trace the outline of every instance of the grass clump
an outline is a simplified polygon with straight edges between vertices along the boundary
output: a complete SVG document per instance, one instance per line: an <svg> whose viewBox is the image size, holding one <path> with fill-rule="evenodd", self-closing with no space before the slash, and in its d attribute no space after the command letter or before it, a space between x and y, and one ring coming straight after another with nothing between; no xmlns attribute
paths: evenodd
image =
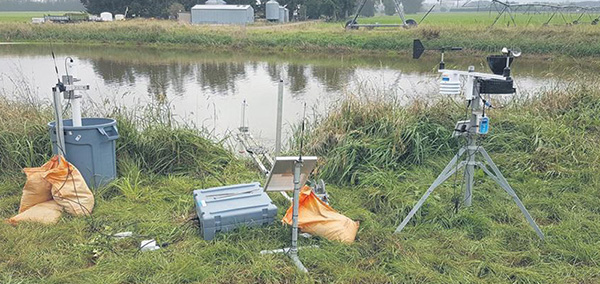
<svg viewBox="0 0 600 284"><path fill-rule="evenodd" d="M426 157L447 153L455 143L446 138L452 133L446 126L458 116L449 114L453 111L460 113L458 105L449 100L445 100L432 107L425 107L416 103L411 108L403 107L392 99L362 100L358 98L351 98L342 102L336 110L323 119L316 122L314 126L307 135L311 137L308 146L309 151L321 156L325 156L332 163L325 163L321 173L325 179L341 183L358 184L361 173L369 172L374 168L386 170L397 170L408 164L421 164Z"/></svg>

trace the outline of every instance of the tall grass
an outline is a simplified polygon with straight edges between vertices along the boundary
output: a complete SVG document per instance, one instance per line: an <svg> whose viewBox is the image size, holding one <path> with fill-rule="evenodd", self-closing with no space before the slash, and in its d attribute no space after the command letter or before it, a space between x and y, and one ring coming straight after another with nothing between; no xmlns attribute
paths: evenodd
<svg viewBox="0 0 600 284"><path fill-rule="evenodd" d="M141 110L129 110L122 108L116 108L105 110L104 116L116 118L120 137L117 141L117 147L116 154L119 161L130 161L138 166L141 171L152 174L185 174L193 176L211 176L220 178L221 172L232 163L241 165L233 155L222 146L223 141L214 141L201 130L188 127L180 127L171 122L169 114L163 117L152 107ZM52 156L47 123L53 120L50 108L41 104L17 102L9 99L0 102L0 110L6 114L0 118L0 166L4 172L15 172L24 167L32 167L41 165Z"/></svg>
<svg viewBox="0 0 600 284"><path fill-rule="evenodd" d="M325 179L336 182L358 184L360 172L369 172L373 168L389 170L397 170L408 164L421 164L426 157L447 153L457 144L448 138L452 132L447 126L464 111L452 100L445 100L438 102L433 106L425 107L416 102L410 109L402 106L392 98L385 98L370 100L354 97L344 101L332 112L326 117L316 121L307 134L310 138L307 147L309 152L326 157L330 162L326 163L321 173Z"/></svg>

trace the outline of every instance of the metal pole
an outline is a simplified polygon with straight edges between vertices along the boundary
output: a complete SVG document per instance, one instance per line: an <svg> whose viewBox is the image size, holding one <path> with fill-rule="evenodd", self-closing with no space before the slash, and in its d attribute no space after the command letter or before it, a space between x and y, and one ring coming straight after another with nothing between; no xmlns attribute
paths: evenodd
<svg viewBox="0 0 600 284"><path fill-rule="evenodd" d="M496 23L506 10L506 7L504 7L504 9L500 12L499 13L497 17L495 19L491 26L494 26Z"/></svg>
<svg viewBox="0 0 600 284"><path fill-rule="evenodd" d="M57 154L66 157L66 152L65 147L64 136L63 121L62 114L61 93L58 86L52 88L53 95L53 99L55 111L55 126L57 145Z"/></svg>
<svg viewBox="0 0 600 284"><path fill-rule="evenodd" d="M245 124L245 120L246 108L247 104L245 99L244 99L242 104L241 115L241 128L244 129L245 129L246 125Z"/></svg>
<svg viewBox="0 0 600 284"><path fill-rule="evenodd" d="M471 118L467 135L467 140L468 144L467 149L467 164L465 168L465 186L464 203L466 207L471 206L472 202L473 186L475 167L476 165L475 156L477 152L477 137L478 119L481 115L482 103L477 86L476 80L472 80L473 95L471 101L471 112L472 110Z"/></svg>
<svg viewBox="0 0 600 284"><path fill-rule="evenodd" d="M300 159L295 162L294 175L294 185L293 204L292 227L292 239L291 246L289 252L289 256L301 272L307 273L308 271L305 267L300 260L298 256L298 223L299 201L299 194L301 186L300 181L301 170L303 163L301 159Z"/></svg>
<svg viewBox="0 0 600 284"><path fill-rule="evenodd" d="M297 254L298 250L297 239L298 241L298 220L299 202L300 180L301 171L302 165L302 161L298 159L295 163L294 174L294 178L293 183L294 181L293 205L292 228L292 241L291 245L290 254Z"/></svg>
<svg viewBox="0 0 600 284"><path fill-rule="evenodd" d="M355 16L352 21L351 24L355 24L357 19L359 16L359 15L366 4L367 2L367 0L364 0L363 2L357 11Z"/></svg>
<svg viewBox="0 0 600 284"><path fill-rule="evenodd" d="M282 78L279 81L279 85L277 107L277 114L276 131L275 152L275 156L278 156L281 150L282 121L283 103L284 82Z"/></svg>

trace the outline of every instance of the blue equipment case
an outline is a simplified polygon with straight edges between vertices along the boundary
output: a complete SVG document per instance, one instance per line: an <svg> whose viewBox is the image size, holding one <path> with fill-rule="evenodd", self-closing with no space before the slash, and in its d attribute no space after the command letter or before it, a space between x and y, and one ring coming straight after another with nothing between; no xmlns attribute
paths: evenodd
<svg viewBox="0 0 600 284"><path fill-rule="evenodd" d="M212 240L217 232L226 232L241 226L249 226L253 227L269 224L273 222L277 213L277 208L259 183L253 183L211 188L208 189L196 190L193 193L197 214L199 218L203 238L206 240Z"/></svg>

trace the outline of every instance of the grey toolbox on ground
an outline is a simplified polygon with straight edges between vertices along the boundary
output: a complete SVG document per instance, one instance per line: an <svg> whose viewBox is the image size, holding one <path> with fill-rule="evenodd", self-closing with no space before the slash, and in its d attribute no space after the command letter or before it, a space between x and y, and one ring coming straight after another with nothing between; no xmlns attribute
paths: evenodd
<svg viewBox="0 0 600 284"><path fill-rule="evenodd" d="M241 226L259 226L269 224L273 222L277 213L277 208L259 183L255 183L235 185L198 190L193 191L194 199L203 237L206 240L212 240L217 232L226 232Z"/></svg>

